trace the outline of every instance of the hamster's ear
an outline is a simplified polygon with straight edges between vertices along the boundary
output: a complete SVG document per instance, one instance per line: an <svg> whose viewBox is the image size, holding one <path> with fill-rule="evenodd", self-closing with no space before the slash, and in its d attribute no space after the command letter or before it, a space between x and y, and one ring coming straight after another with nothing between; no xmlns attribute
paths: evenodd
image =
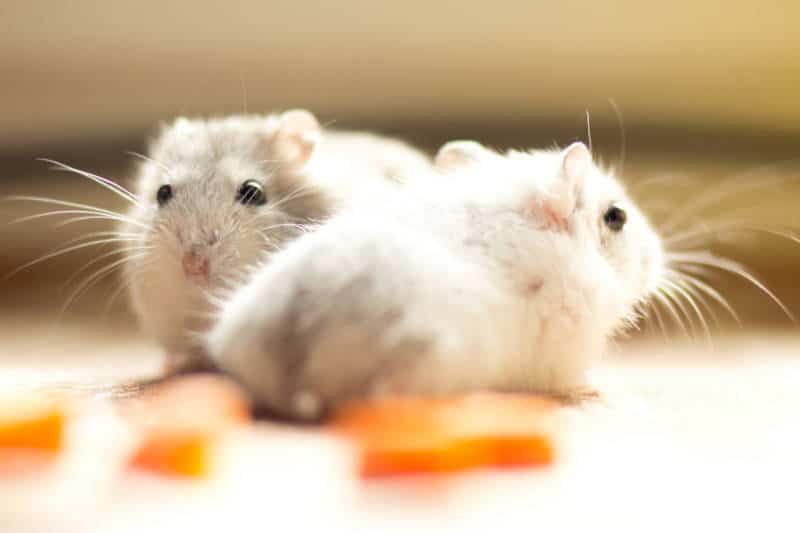
<svg viewBox="0 0 800 533"><path fill-rule="evenodd" d="M307 163L320 139L321 131L319 123L313 114L305 110L298 109L286 111L280 115L277 128L270 140L275 157L284 165L297 172Z"/></svg>
<svg viewBox="0 0 800 533"><path fill-rule="evenodd" d="M435 157L434 162L435 166L440 170L447 171L462 167L480 160L491 154L491 152L479 143L475 141L463 140L449 141L441 147Z"/></svg>
<svg viewBox="0 0 800 533"><path fill-rule="evenodd" d="M561 166L547 200L548 207L552 215L561 220L566 219L572 212L576 204L577 194L591 171L592 163L592 156L587 147L582 142L576 142L563 150Z"/></svg>

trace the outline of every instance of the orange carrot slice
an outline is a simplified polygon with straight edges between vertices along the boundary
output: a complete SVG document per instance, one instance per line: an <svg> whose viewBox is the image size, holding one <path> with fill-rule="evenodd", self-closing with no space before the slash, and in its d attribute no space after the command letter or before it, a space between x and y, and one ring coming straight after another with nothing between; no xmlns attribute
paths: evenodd
<svg viewBox="0 0 800 533"><path fill-rule="evenodd" d="M15 399L3 399L0 408L0 449L22 449L55 452L61 450L64 442L65 414L55 403L29 398L20 397Z"/></svg>
<svg viewBox="0 0 800 533"><path fill-rule="evenodd" d="M334 427L355 441L360 450L360 475L367 478L401 474L454 472L483 466L500 467L526 467L552 464L555 455L553 441L555 404L541 397L499 394L479 394L463 397L433 398L396 398L352 405L344 409L334 420Z"/></svg>
<svg viewBox="0 0 800 533"><path fill-rule="evenodd" d="M64 446L65 436L66 415L64 411L57 403L38 396L17 395L0 398L0 477L6 478L11 477L16 478L46 471L51 465Z"/></svg>
<svg viewBox="0 0 800 533"><path fill-rule="evenodd" d="M216 436L198 429L166 430L162 428L153 428L131 460L131 467L163 475L200 478L209 475L211 459Z"/></svg>
<svg viewBox="0 0 800 533"><path fill-rule="evenodd" d="M230 381L216 376L195 375L175 378L158 387L139 404L134 416L139 419L143 434L142 442L131 459L131 467L165 475L187 477L205 477L211 473L215 446L231 427L245 423L250 419L250 409L244 393Z"/></svg>

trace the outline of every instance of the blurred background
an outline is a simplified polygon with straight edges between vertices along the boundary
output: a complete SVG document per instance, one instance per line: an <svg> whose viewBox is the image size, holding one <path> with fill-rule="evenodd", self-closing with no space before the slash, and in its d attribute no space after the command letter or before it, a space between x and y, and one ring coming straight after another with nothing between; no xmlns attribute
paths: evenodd
<svg viewBox="0 0 800 533"><path fill-rule="evenodd" d="M800 2L616 2L425 2L418 0L395 2L198 1L60 2L5 0L0 7L0 196L27 193L121 209L120 199L74 175L49 171L37 157L48 157L129 184L134 163L126 151L144 151L146 139L160 122L181 115L213 115L306 107L335 127L369 129L401 137L432 152L447 139L472 138L497 147L541 147L587 139L587 112L594 150L607 164L614 165L653 220L682 223L684 230L724 227L738 231L710 232L694 246L726 254L749 266L789 308L800 314L800 245L774 234L740 230L742 225L788 233L798 226L800 122ZM98 254L87 250L44 262L0 282L0 321L22 316L44 321L57 317L77 282L70 275ZM75 225L54 229L55 221L44 219L8 226L11 220L41 211L29 203L0 203L0 274L48 252L95 227ZM777 306L750 284L721 273L713 282L752 327L794 327ZM107 305L118 284L109 278L71 305L62 319L118 321L121 326L130 324L123 300ZM716 191L702 211L681 211L707 190Z"/></svg>

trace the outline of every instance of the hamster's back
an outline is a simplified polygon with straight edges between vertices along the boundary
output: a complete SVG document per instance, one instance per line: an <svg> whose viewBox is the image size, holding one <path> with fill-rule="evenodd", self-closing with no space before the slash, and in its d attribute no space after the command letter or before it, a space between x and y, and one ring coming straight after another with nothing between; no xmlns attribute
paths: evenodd
<svg viewBox="0 0 800 533"><path fill-rule="evenodd" d="M496 289L477 266L459 259L419 228L389 217L366 225L363 216L344 216L334 219L315 233L300 238L257 274L250 285L232 298L210 340L210 352L222 368L244 382L266 404L291 413L293 397L309 388L324 404L340 402L345 397L366 395L395 386L394 380L413 380L415 390L459 389L467 385L471 373L480 372L482 360L465 369L463 376L433 372L416 372L416 365L424 359L426 369L444 353L487 353L486 308L500 306ZM453 324L474 326L455 329Z"/></svg>
<svg viewBox="0 0 800 533"><path fill-rule="evenodd" d="M401 183L414 178L421 173L430 172L432 163L430 157L420 150L397 138L386 137L367 132L328 130L323 133L321 144L322 152L336 153L338 159L346 161L357 161L361 165L382 176L387 180Z"/></svg>

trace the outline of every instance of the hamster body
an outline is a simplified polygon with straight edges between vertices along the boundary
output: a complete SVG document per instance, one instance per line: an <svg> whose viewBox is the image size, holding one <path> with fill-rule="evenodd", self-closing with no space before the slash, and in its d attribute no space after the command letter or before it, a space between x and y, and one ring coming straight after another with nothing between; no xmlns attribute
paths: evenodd
<svg viewBox="0 0 800 533"><path fill-rule="evenodd" d="M607 338L634 319L635 304L656 288L664 261L660 240L614 178L597 168L582 143L559 151L510 152L503 156L472 143L457 142L444 146L436 162L450 171L439 180L422 180L378 209L360 208L335 217L315 233L301 237L261 270L224 305L219 321L207 337L206 348L217 366L244 384L259 403L280 415L312 418L352 398L388 393L442 393L485 389L569 393L584 387L585 371L604 348Z"/></svg>
<svg viewBox="0 0 800 533"><path fill-rule="evenodd" d="M179 118L156 137L138 174L136 194L139 203L128 213L134 222L123 223L120 231L130 244L127 253L131 260L125 262L125 277L133 307L145 330L167 349L169 367L195 364L198 335L211 326L214 296L239 283L249 269L289 241L346 204L368 201L369 196L431 168L429 157L402 142L364 133L326 131L307 111L297 110L266 116L237 116L204 120Z"/></svg>

